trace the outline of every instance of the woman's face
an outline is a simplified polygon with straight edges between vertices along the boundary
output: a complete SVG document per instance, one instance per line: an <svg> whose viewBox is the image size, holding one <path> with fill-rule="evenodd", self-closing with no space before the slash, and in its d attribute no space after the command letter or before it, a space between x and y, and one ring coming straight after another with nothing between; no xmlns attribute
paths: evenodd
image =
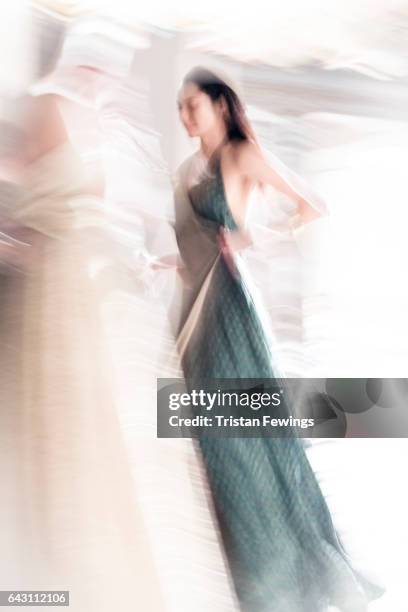
<svg viewBox="0 0 408 612"><path fill-rule="evenodd" d="M181 120L187 132L190 137L200 137L216 126L220 119L220 112L219 105L213 102L209 96L198 88L195 84L189 83L184 86L181 91L178 98L178 107Z"/></svg>

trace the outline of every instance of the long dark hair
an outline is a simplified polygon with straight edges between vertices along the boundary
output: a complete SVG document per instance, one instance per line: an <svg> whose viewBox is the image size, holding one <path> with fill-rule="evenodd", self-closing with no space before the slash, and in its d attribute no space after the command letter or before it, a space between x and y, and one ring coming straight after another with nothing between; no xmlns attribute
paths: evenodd
<svg viewBox="0 0 408 612"><path fill-rule="evenodd" d="M200 66L198 66L189 71L183 79L183 86L190 83L195 84L198 88L209 96L213 102L220 102L222 97L225 101L228 111L226 119L227 137L228 140L242 141L250 141L256 143L256 138L248 119L243 105L238 95L224 80L208 69Z"/></svg>

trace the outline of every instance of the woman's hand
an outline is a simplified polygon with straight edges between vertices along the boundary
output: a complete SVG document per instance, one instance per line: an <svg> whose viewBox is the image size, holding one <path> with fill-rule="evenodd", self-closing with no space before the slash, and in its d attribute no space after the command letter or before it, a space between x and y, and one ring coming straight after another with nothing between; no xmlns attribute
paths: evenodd
<svg viewBox="0 0 408 612"><path fill-rule="evenodd" d="M300 198L298 208L296 212L291 219L290 222L292 229L298 229L305 225L309 223L325 216L325 215L321 213L312 207L311 208L310 204L306 201Z"/></svg>
<svg viewBox="0 0 408 612"><path fill-rule="evenodd" d="M253 244L251 237L248 232L240 229L238 230L230 231L225 228L220 228L217 238L220 251L230 271L234 275L236 275L236 266L233 253L241 251L246 248L247 248Z"/></svg>
<svg viewBox="0 0 408 612"><path fill-rule="evenodd" d="M180 276L184 283L189 284L191 279L190 280L189 274L186 267L181 263L179 255L174 253L167 255L153 259L150 263L150 267L152 271L174 270L174 268L179 276Z"/></svg>
<svg viewBox="0 0 408 612"><path fill-rule="evenodd" d="M161 257L153 258L150 265L153 270L160 270L178 268L179 266L179 258L177 254L170 254Z"/></svg>
<svg viewBox="0 0 408 612"><path fill-rule="evenodd" d="M232 254L237 251L241 251L253 245L252 239L250 235L247 231L241 229L232 231L230 231L224 228L220 228L218 236L218 243L219 247L222 252Z"/></svg>

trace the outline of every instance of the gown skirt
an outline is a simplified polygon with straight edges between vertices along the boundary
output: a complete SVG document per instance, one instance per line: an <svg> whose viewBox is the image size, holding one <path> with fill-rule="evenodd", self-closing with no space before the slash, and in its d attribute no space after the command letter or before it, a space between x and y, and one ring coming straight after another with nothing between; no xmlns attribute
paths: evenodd
<svg viewBox="0 0 408 612"><path fill-rule="evenodd" d="M69 590L69 607L74 612L132 612L178 612L186 610L224 612L237 612L236 599L215 523L206 474L190 440L158 440L155 431L156 376L164 374L158 349L167 337L166 314L159 299L153 304L135 270L122 266L101 199L88 192L88 174L80 156L68 141L27 165L13 213L15 222L30 231L29 257L22 273L0 274L1 293L0 356L1 373L0 400L0 475L2 483L2 502L0 506L0 539L2 546L0 581L2 590Z"/></svg>
<svg viewBox="0 0 408 612"><path fill-rule="evenodd" d="M343 612L362 612L367 610L369 601L380 596L383 590L354 569L333 523L327 503L306 454L303 441L296 437L269 438L261 434L252 438L200 436L198 443L207 471L223 541L240 606L246 612L320 612L335 606ZM277 378L280 374L274 363L267 331L238 259L227 259L220 250L218 238L221 231L239 229L227 204L219 155L215 157L192 187L181 174L175 193L176 209L176 235L182 259L190 279L185 295L178 335L178 347L187 387L199 384L204 379Z"/></svg>

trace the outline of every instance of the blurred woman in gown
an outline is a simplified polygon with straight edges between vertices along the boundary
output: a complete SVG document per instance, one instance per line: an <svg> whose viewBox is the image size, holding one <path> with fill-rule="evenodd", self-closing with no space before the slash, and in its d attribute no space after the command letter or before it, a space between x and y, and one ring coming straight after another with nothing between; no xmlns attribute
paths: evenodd
<svg viewBox="0 0 408 612"><path fill-rule="evenodd" d="M92 279L90 275L91 260L101 249L104 224L101 200L103 185L90 179L79 156L69 141L59 108L63 101L53 94L26 100L25 142L20 154L22 169L20 188L21 196L13 212L13 220L25 233L26 255L22 272L10 279L6 306L3 299L3 315L6 319L8 342L13 352L13 366L9 374L15 381L16 394L9 405L3 405L3 416L11 413L14 420L3 434L8 434L7 447L15 454L14 489L15 530L9 527L10 543L3 551L8 571L2 572L2 588L70 590L70 604L74 610L111 610L116 604L122 609L130 609L136 580L138 594L151 610L162 610L164 606L152 555L134 492L112 393L111 368L99 314L100 304L114 279Z"/></svg>
<svg viewBox="0 0 408 612"><path fill-rule="evenodd" d="M175 229L182 262L181 269L185 285L183 306L177 341L184 374L188 385L200 384L201 379L275 378L279 376L266 329L238 254L250 241L245 226L248 196L256 185L271 185L298 202L297 225L309 223L324 213L324 206L298 177L291 181L268 161L257 143L239 97L225 81L205 68L195 68L185 76L178 100L180 118L189 136L200 138L200 149L180 166L175 192L176 212ZM383 590L355 570L335 530L329 510L300 438L264 438L217 439L211 436L200 438L199 445L205 462L225 547L240 605L245 612L320 612L334 606L343 612L362 612L367 610L368 602L382 595Z"/></svg>
<svg viewBox="0 0 408 612"><path fill-rule="evenodd" d="M115 256L102 204L104 182L89 176L81 157L69 139L62 112L71 101L51 93L27 98L24 126L24 144L19 152L20 196L12 212L12 222L18 229L23 250L17 266L19 272L10 274L2 298L1 366L6 381L1 390L1 464L4 499L2 506L2 589L70 590L70 607L77 612L107 612L139 609L148 612L168 612L193 609L235 612L235 600L205 493L196 493L190 479L192 471L200 488L205 490L206 480L193 452L179 441L161 441L148 429L136 433L138 472L145 472L151 488L135 481L119 417L124 395L134 411L154 421L154 405L120 385L113 372L116 368L102 315L108 301L127 291L130 303L137 303L137 284L114 265L95 275L94 260ZM120 319L111 317L112 335L123 332ZM145 354L132 354L132 363L144 363ZM157 372L152 367L151 377L154 392ZM89 78L90 71L78 69L84 79ZM175 496L182 500L182 509Z"/></svg>

